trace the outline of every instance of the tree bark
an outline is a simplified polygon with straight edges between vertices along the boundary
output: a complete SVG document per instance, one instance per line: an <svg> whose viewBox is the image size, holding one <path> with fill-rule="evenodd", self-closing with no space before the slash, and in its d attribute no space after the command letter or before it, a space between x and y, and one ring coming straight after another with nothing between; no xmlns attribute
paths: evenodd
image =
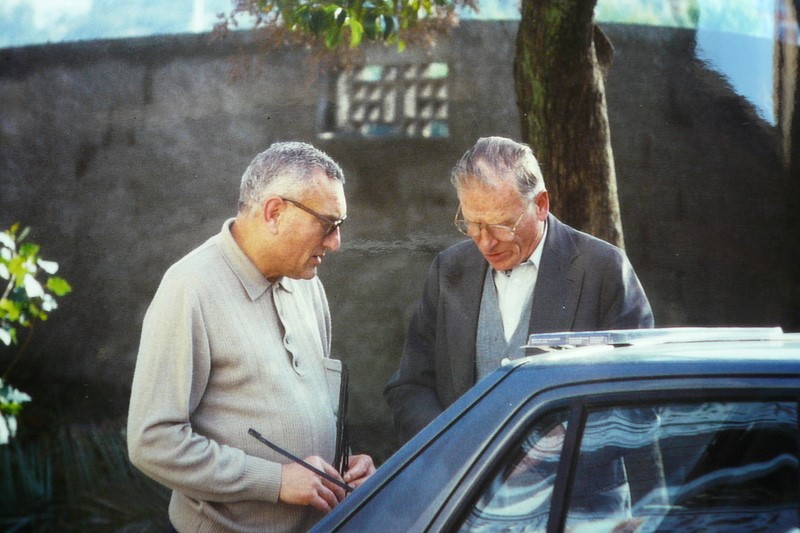
<svg viewBox="0 0 800 533"><path fill-rule="evenodd" d="M778 129L781 135L787 209L788 235L800 236L800 47L798 47L798 17L800 13L800 0L781 0L776 3L777 19L774 60L774 91L775 111ZM790 243L790 247L786 252L786 259L793 274L794 283L787 290L788 308L787 329L791 331L800 331L800 239L795 237Z"/></svg>
<svg viewBox="0 0 800 533"><path fill-rule="evenodd" d="M531 146L540 162L551 199L551 209L560 219L573 226L619 246L624 246L603 79L603 68L609 65L612 48L604 34L594 23L595 0L522 0L522 15L517 38L514 67L515 83L523 140Z"/></svg>

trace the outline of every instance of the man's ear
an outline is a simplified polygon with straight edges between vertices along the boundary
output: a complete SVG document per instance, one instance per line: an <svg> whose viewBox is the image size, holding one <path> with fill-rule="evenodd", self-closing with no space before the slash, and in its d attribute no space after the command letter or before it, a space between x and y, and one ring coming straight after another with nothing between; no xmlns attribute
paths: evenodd
<svg viewBox="0 0 800 533"><path fill-rule="evenodd" d="M542 190L539 194L536 199L537 211L537 218L540 220L545 220L549 213L549 195L547 190Z"/></svg>
<svg viewBox="0 0 800 533"><path fill-rule="evenodd" d="M262 205L261 216L262 214L262 220L273 233L277 232L281 215L284 211L285 203L280 197L273 196L265 199Z"/></svg>

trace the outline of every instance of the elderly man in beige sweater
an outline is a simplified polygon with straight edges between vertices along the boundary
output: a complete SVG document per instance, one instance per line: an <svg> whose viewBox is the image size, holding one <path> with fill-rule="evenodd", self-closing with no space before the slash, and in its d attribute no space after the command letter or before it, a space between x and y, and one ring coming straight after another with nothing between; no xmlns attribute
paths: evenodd
<svg viewBox="0 0 800 533"><path fill-rule="evenodd" d="M365 455L352 455L343 477L333 465L337 434L338 384L342 363L330 358L331 320L324 289L316 274L325 254L341 247L339 228L346 215L343 171L330 157L306 143L276 143L255 158L242 177L237 217L226 221L219 232L167 270L145 316L131 395L127 432L130 460L147 475L173 490L168 513L172 527L179 532L228 532L305 531L347 496L342 483L357 487L375 471L372 459ZM328 479L274 451L247 433L251 429L328 475Z"/></svg>

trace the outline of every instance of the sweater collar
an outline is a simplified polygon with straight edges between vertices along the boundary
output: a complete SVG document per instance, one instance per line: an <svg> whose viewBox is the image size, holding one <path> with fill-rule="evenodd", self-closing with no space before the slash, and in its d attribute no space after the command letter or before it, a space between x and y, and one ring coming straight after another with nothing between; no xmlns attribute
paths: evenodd
<svg viewBox="0 0 800 533"><path fill-rule="evenodd" d="M276 286L292 292L292 285L290 279L283 277L278 278L275 282L270 282L256 267L241 249L232 236L231 227L235 219L231 218L226 220L219 235L220 248L226 261L241 283L251 300L255 300L262 296L267 290Z"/></svg>

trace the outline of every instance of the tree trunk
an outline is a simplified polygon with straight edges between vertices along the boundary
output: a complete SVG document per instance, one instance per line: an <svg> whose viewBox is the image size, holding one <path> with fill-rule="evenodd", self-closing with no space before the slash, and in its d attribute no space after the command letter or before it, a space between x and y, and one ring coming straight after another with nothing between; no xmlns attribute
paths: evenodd
<svg viewBox="0 0 800 533"><path fill-rule="evenodd" d="M611 47L604 35L594 24L594 9L596 0L523 0L514 67L515 83L523 140L532 147L542 167L554 214L568 224L622 247L623 239L601 64L610 61Z"/></svg>
<svg viewBox="0 0 800 533"><path fill-rule="evenodd" d="M795 236L800 235L800 47L798 47L798 15L800 15L800 0L779 0L776 4L776 19L779 23L776 27L774 74L774 96L777 127L781 134L786 193L788 234ZM800 240L796 237L790 241L790 247L786 252L786 259L793 274L794 283L787 290L788 307L787 328L792 331L800 331Z"/></svg>

